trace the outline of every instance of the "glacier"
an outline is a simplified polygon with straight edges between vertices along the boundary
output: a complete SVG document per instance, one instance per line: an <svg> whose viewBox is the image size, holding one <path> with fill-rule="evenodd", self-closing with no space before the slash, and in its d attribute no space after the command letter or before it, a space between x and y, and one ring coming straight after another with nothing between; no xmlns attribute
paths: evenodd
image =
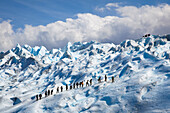
<svg viewBox="0 0 170 113"><path fill-rule="evenodd" d="M143 112L147 113L156 112L170 112L170 39L170 35L151 35L151 36L140 38L136 40L126 40L117 45L110 43L100 43L95 41L87 42L82 42L69 43L63 48L48 50L43 46L39 47L39 46L32 47L28 45L20 46L19 44L14 48L5 52L0 52L0 112L6 113L13 112L27 112L38 113L43 112L47 113L56 112L64 112L62 113L72 112L76 113L83 112L100 112L104 113L123 112ZM90 86L68 90L65 89L66 84L73 85L73 83L90 80L91 78L94 83ZM45 97L45 91L54 89L53 95ZM63 92L56 93L56 88L62 86L64 87ZM35 96L38 94L42 94L42 99L37 101ZM98 78L102 77L102 82L98 84ZM112 84L111 80L111 76L115 78L115 80ZM108 78L106 83L104 80L106 74Z"/></svg>

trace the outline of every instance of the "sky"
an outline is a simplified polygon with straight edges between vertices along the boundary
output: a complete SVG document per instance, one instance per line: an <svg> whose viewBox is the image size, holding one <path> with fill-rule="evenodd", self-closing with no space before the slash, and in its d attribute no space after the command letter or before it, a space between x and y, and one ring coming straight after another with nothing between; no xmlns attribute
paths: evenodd
<svg viewBox="0 0 170 113"><path fill-rule="evenodd" d="M170 33L170 0L105 0L49 0L0 0L0 51L6 51L16 46L16 44L24 45L27 44L31 46L44 46L48 49L57 48L62 48L69 42L73 43L78 41L82 42L89 41L93 40L99 42L106 42L118 44L122 41L129 39L136 39L142 37L144 34L149 33L157 35L158 34L166 34Z"/></svg>

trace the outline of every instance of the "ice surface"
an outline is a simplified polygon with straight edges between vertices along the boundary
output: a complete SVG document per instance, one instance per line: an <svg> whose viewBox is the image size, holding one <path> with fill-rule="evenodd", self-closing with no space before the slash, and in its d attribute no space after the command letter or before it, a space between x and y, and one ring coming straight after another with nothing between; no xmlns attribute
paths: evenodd
<svg viewBox="0 0 170 113"><path fill-rule="evenodd" d="M39 46L32 47L28 45L20 46L19 44L14 48L6 52L0 52L0 112L26 112L37 113L44 112L48 113L55 112L100 112L110 113L115 112L170 112L170 57L170 48L169 35L160 36L152 35L151 36L134 40L128 40L124 41L119 45L115 45L111 43L98 43L94 41L81 43L80 41L73 44L69 42L63 49L53 49L49 51L43 46L39 47ZM84 88L77 88L70 90L70 86L77 82L84 81ZM53 95L45 97L45 91L53 89ZM94 80L91 86L86 86L86 81L92 79ZM37 101L35 96L38 94L42 94L42 99ZM63 92L56 93L58 87L60 87L63 86ZM103 81L99 84L97 80L100 76ZM68 84L69 88L66 92L65 84ZM111 82L112 77L114 77L116 81ZM104 81L106 74L107 76L107 82Z"/></svg>

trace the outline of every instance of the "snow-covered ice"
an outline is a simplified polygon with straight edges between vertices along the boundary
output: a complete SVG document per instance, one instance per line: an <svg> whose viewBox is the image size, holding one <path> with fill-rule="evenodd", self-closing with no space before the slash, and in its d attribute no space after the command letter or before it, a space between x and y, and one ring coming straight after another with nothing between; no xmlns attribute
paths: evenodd
<svg viewBox="0 0 170 113"><path fill-rule="evenodd" d="M56 112L100 112L104 113L121 112L143 112L147 113L156 112L170 112L170 42L169 35L160 36L156 35L151 35L151 36L134 40L127 40L117 45L110 43L99 43L94 41L81 43L77 42L73 44L69 43L62 49L54 49L49 51L43 46L30 47L29 45L20 46L19 44L14 48L6 52L0 52L0 112L25 112L38 113L43 112L47 113ZM67 83L69 87L74 83L84 81L84 87L82 88L69 89L66 91L65 87ZM54 89L53 95L45 97L45 91ZM92 79L93 79L93 84L86 87L86 81ZM56 88L62 86L63 86L63 92L56 93ZM42 94L42 99L37 101L35 97L38 94ZM99 77L103 78L101 84L97 81ZM116 79L112 84L111 80L112 75ZM108 78L106 83L104 80L106 74Z"/></svg>

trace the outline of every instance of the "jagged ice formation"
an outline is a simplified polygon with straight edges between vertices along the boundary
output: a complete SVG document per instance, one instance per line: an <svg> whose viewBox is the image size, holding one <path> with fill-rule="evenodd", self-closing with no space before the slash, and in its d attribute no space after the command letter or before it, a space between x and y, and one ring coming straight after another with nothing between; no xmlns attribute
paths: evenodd
<svg viewBox="0 0 170 113"><path fill-rule="evenodd" d="M170 35L159 36L155 35L150 36L145 38L141 38L137 40L127 40L117 45L110 43L99 43L94 41L81 43L77 42L73 44L69 43L62 49L55 49L48 51L44 46L38 47L39 46L31 47L28 45L20 46L19 44L14 48L6 52L0 52L0 111L3 112L108 112L170 112L170 78ZM85 81L93 78L93 84L92 86L65 91L65 85L74 83L75 82ZM38 101L35 101L35 95L41 93L44 97L44 92L48 89L54 89L54 95L48 97ZM108 78L108 82L97 83L97 79L101 76L103 80L106 74ZM64 92L56 94L56 87L63 86L64 88ZM113 75L115 78L115 83L110 82Z"/></svg>

